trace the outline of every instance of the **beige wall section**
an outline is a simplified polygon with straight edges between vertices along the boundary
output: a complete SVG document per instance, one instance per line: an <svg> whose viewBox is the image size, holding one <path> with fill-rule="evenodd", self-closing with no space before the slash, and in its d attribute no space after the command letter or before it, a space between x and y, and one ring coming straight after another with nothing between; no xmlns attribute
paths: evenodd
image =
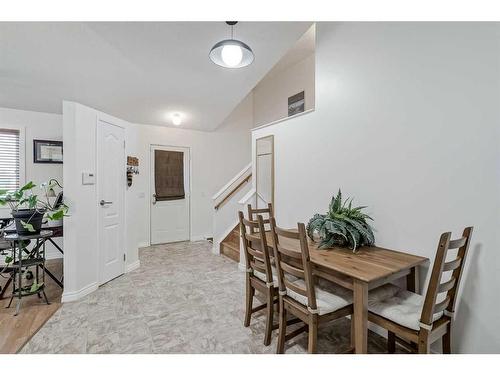
<svg viewBox="0 0 500 375"><path fill-rule="evenodd" d="M284 70L265 77L254 89L254 125L259 126L284 118L288 117L288 97L303 91L305 92L305 111L314 108L315 100L314 80L315 70L315 58L313 54L303 60L289 67Z"/></svg>
<svg viewBox="0 0 500 375"><path fill-rule="evenodd" d="M305 92L305 111L315 108L315 25L313 25L282 58L257 85L253 90L254 100L254 126L261 126L288 117L288 97L303 91Z"/></svg>

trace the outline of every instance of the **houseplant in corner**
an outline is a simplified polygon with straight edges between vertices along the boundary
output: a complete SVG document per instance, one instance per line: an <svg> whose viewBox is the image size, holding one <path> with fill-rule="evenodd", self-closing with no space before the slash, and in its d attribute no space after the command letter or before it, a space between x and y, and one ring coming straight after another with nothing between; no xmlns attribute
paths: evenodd
<svg viewBox="0 0 500 375"><path fill-rule="evenodd" d="M59 185L56 180L51 179L49 183L42 183L40 187L44 193L45 197L37 195L34 190L37 186L31 181L19 189L14 191L10 191L0 190L0 205L9 205L12 215L15 220L17 234L24 235L34 234L40 232L44 216L51 220L60 220L66 215L68 208L65 204L61 204L56 207L49 201L49 192L53 190L54 186Z"/></svg>
<svg viewBox="0 0 500 375"><path fill-rule="evenodd" d="M369 216L361 211L367 207L365 206L352 207L352 198L342 201L342 194L339 188L338 194L333 196L327 214L315 214L310 220L307 226L307 231L308 235L312 240L316 240L319 236L319 248L325 249L335 246L347 246L355 252L359 246L369 246L373 245L375 241L373 231L367 220L374 220Z"/></svg>

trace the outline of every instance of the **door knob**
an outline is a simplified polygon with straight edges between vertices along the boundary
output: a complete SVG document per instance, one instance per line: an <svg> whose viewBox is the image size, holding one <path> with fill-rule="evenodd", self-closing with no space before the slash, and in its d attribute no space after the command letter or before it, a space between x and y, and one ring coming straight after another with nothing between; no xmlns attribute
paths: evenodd
<svg viewBox="0 0 500 375"><path fill-rule="evenodd" d="M107 204L111 204L114 202L102 200L100 202L101 207L102 206L103 206Z"/></svg>

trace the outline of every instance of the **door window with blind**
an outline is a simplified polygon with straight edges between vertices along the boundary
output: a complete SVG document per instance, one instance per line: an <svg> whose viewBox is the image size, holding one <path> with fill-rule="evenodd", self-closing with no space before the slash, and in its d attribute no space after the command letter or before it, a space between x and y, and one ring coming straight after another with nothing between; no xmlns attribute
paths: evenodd
<svg viewBox="0 0 500 375"><path fill-rule="evenodd" d="M177 200L185 198L184 183L184 152L155 150L155 165L155 193L157 201Z"/></svg>
<svg viewBox="0 0 500 375"><path fill-rule="evenodd" d="M14 190L20 188L20 172L21 168L20 163L20 131L13 129L4 129L0 128L0 190Z"/></svg>

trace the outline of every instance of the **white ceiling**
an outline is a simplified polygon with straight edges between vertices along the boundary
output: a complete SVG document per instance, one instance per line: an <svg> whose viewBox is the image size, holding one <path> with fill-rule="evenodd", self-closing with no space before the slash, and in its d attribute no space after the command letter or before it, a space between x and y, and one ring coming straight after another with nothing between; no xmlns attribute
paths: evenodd
<svg viewBox="0 0 500 375"><path fill-rule="evenodd" d="M182 127L203 130L213 130L226 118L235 107L312 24L308 22L241 22L235 26L235 37L250 45L255 54L255 62L248 67L234 70L222 68L212 63L208 57L209 49L218 41L229 36L229 28L222 22L140 22L60 23L0 23L0 107L58 113L62 112L62 100L76 101L135 123L171 125L168 115L178 111L184 115Z"/></svg>

